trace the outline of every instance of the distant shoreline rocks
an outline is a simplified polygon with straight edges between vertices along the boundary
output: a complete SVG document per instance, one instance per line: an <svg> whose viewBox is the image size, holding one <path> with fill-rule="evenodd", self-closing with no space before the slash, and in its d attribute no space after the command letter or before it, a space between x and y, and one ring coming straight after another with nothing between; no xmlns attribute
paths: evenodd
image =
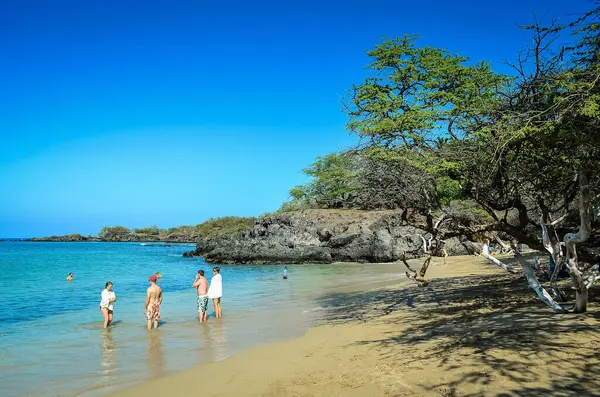
<svg viewBox="0 0 600 397"><path fill-rule="evenodd" d="M70 235L57 236L53 235L48 237L36 237L23 240L30 242L74 242L79 241L83 242L96 241L101 241L99 238L91 236L86 236L79 234L68 234Z"/></svg>
<svg viewBox="0 0 600 397"><path fill-rule="evenodd" d="M72 234L68 235L43 237L37 237L21 240L28 242L123 242L156 243L197 243L187 238L182 238L170 236L163 239L158 239L154 236L138 235L133 235L121 236L121 238L114 237L109 239L104 238L100 238L96 236L86 236L79 234Z"/></svg>

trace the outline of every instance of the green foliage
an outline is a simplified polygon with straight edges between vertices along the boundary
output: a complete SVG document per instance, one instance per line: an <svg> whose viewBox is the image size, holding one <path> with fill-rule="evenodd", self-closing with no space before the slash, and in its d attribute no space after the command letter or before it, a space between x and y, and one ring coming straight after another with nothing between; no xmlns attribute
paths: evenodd
<svg viewBox="0 0 600 397"><path fill-rule="evenodd" d="M542 215L546 220L572 210L577 191L576 175L581 172L590 173L597 182L600 168L600 72L599 7L569 25L578 28L575 43L552 52L556 36L562 33L563 27L534 25L526 28L533 32L533 47L520 54L514 66L515 76L495 74L488 63L473 64L468 58L437 48L417 46L415 35L385 40L367 53L372 59L366 79L352 88L344 102L344 110L349 116L347 129L361 138L360 149L321 157L305 171L310 178L309 182L290 191L291 200L283 205L280 212L311 207L338 208L407 208L435 209L441 206L458 221L455 227L483 225L483 230L501 230L533 246L539 246L539 231L529 230Z"/></svg>
<svg viewBox="0 0 600 397"><path fill-rule="evenodd" d="M105 240L119 240L132 233L131 229L121 226L115 226L113 227L103 227L98 234L98 237Z"/></svg>
<svg viewBox="0 0 600 397"><path fill-rule="evenodd" d="M313 201L318 206L330 208L337 208L343 206L343 202L351 197L355 196L358 185L356 179L356 175L358 166L356 157L349 153L342 152L329 154L323 157L318 157L316 161L309 167L304 170L307 175L312 178L312 183L304 187L297 187L290 192L293 198L295 195L303 200L307 200L310 205Z"/></svg>
<svg viewBox="0 0 600 397"><path fill-rule="evenodd" d="M464 226L486 225L493 221L492 217L484 210L481 207L478 203L472 200L453 200L448 202L445 208L445 213L451 216L455 221Z"/></svg>
<svg viewBox="0 0 600 397"><path fill-rule="evenodd" d="M457 201L464 197L464 195L460 183L456 180L454 180L447 176L442 176L437 179L436 184L437 194L439 199L442 206L447 206L453 201Z"/></svg>
<svg viewBox="0 0 600 397"><path fill-rule="evenodd" d="M144 228L134 228L133 231L136 234L142 234L146 235L155 236L159 235L159 231L160 232L158 227L156 225Z"/></svg>
<svg viewBox="0 0 600 397"><path fill-rule="evenodd" d="M394 148L372 147L366 150L336 153L321 157L304 172L312 178L307 184L296 187L290 191L291 200L283 204L279 211L284 212L308 208L346 208L365 209L424 208L438 207L439 203L435 191L435 178L421 167L410 151Z"/></svg>
<svg viewBox="0 0 600 397"><path fill-rule="evenodd" d="M337 208L344 207L346 203L356 196L358 185L356 178L358 167L357 157L351 153L345 152L333 153L322 157L318 157L315 162L305 169L304 173L310 177L310 181L305 185L297 186L290 190L291 201L283 204L279 211L287 211L296 210L304 208Z"/></svg>
<svg viewBox="0 0 600 397"><path fill-rule="evenodd" d="M507 81L506 77L495 74L487 63L468 65L468 58L451 54L443 49L415 46L416 36L406 36L394 39L387 39L367 53L374 60L367 68L373 72L362 84L354 86L346 100L345 111L350 117L346 128L360 136L369 138L373 143L387 147L400 146L424 150L435 145L440 137L464 137L470 133L481 108L492 106L498 98L497 93Z"/></svg>
<svg viewBox="0 0 600 397"><path fill-rule="evenodd" d="M228 217L212 218L196 226L196 235L200 238L209 238L234 235L248 231L251 229L256 221L256 218L252 217L244 217L226 216Z"/></svg>
<svg viewBox="0 0 600 397"><path fill-rule="evenodd" d="M97 236L106 241L142 241L150 239L160 241L194 241L200 238L209 237L215 237L233 235L250 230L256 221L256 218L250 217L240 217L228 216L230 217L212 218L198 225L194 226L187 225L165 229L160 229L156 226L144 228L136 228L132 230L122 226L108 227L103 227Z"/></svg>

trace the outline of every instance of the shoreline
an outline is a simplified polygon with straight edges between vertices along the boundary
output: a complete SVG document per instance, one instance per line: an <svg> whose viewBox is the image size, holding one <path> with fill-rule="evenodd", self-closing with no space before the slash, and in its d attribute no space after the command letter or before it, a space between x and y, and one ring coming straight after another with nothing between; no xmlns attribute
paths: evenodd
<svg viewBox="0 0 600 397"><path fill-rule="evenodd" d="M520 276L509 275L479 257L460 257L446 265L434 265L430 270L431 283L429 288L405 287L387 287L354 293L336 292L323 296L319 301L326 311L324 324L310 329L300 338L252 348L221 361L201 365L188 370L138 384L109 394L116 397L131 397L139 395L188 395L198 389L205 395L226 396L279 396L283 395L322 396L417 396L421 395L452 396L546 395L556 393L563 395L594 394L600 386L599 375L600 354L594 351L600 343L600 314L595 303L586 315L555 315L547 310Z"/></svg>

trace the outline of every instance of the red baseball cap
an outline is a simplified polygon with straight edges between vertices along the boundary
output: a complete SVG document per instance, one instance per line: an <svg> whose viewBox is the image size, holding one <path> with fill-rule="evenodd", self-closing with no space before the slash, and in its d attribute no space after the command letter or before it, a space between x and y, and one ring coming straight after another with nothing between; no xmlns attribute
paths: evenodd
<svg viewBox="0 0 600 397"><path fill-rule="evenodd" d="M156 282L157 278L157 277L156 275L152 275L149 279L149 281L151 281Z"/></svg>

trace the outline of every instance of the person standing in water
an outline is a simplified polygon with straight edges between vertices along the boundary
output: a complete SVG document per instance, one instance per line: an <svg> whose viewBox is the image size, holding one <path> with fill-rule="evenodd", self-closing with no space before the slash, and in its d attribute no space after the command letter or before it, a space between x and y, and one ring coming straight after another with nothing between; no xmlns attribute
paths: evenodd
<svg viewBox="0 0 600 397"><path fill-rule="evenodd" d="M116 293L112 290L113 286L112 282L108 281L105 285L105 289L102 291L101 296L100 309L102 314L104 318L104 328L106 328L112 323L113 317L114 304L116 301Z"/></svg>
<svg viewBox="0 0 600 397"><path fill-rule="evenodd" d="M73 274L71 273L69 273L68 278L67 276L66 281L73 281L74 279Z"/></svg>
<svg viewBox="0 0 600 397"><path fill-rule="evenodd" d="M197 288L197 298L198 318L200 323L206 322L207 320L208 294L207 292L208 288L208 282L204 275L204 270L198 270L198 273L192 285L193 288Z"/></svg>
<svg viewBox="0 0 600 397"><path fill-rule="evenodd" d="M208 291L208 297L213 300L216 315L217 319L222 317L221 307L222 289L222 277L220 274L220 267L213 267L213 276L211 279L210 285Z"/></svg>
<svg viewBox="0 0 600 397"><path fill-rule="evenodd" d="M283 272L283 279L286 280L288 279L288 268L289 267L285 266Z"/></svg>
<svg viewBox="0 0 600 397"><path fill-rule="evenodd" d="M158 321L160 318L160 306L162 303L163 298L162 294L162 290L156 283L158 276L154 275L149 278L150 286L147 290L147 296L144 307L144 313L147 319L147 327L149 331L153 324L155 329L158 328Z"/></svg>

